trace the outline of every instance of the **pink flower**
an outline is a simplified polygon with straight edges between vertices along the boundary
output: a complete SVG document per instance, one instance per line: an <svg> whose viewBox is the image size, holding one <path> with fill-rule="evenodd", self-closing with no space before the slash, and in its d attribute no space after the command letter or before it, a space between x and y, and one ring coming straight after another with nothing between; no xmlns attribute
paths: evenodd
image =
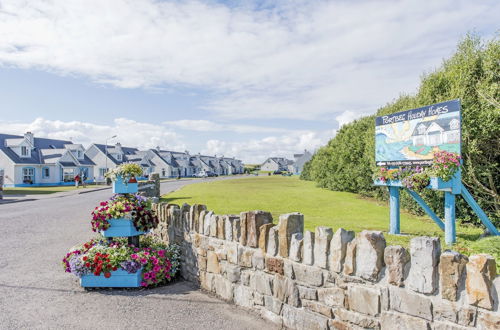
<svg viewBox="0 0 500 330"><path fill-rule="evenodd" d="M143 287L147 287L147 283L143 281L141 283L142 288Z"/></svg>
<svg viewBox="0 0 500 330"><path fill-rule="evenodd" d="M150 279L150 274L149 273L145 273L144 275L144 279Z"/></svg>
<svg viewBox="0 0 500 330"><path fill-rule="evenodd" d="M156 265L153 269L153 271L158 272L162 269L157 265L157 267Z"/></svg>
<svg viewBox="0 0 500 330"><path fill-rule="evenodd" d="M146 264L147 263L147 259L145 258L141 258L140 261L142 264Z"/></svg>
<svg viewBox="0 0 500 330"><path fill-rule="evenodd" d="M137 259L138 257L136 254L132 254L131 257L133 259Z"/></svg>

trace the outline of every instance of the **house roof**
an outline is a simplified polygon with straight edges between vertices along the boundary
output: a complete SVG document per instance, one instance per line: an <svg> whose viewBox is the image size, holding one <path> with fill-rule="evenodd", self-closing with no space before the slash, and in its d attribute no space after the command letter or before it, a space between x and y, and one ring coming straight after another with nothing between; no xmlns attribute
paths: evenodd
<svg viewBox="0 0 500 330"><path fill-rule="evenodd" d="M125 147L120 147L123 153L123 156L121 161L117 159L111 155L117 148L115 146L109 145L107 147L107 151L109 159L116 165L117 165L128 162L131 155L133 155L139 151L137 148ZM106 154L106 145L102 144L94 144L94 146L100 150L102 152Z"/></svg>
<svg viewBox="0 0 500 330"><path fill-rule="evenodd" d="M18 154L8 147L6 147L5 140L10 139L22 139L25 137L14 135L4 134L0 134L0 150L16 164L44 164L42 156L40 151L44 149L65 149L64 146L66 144L71 144L71 141L59 140L34 137L34 148L31 153L31 157L20 157Z"/></svg>
<svg viewBox="0 0 500 330"><path fill-rule="evenodd" d="M452 130L450 126L450 123L454 120L459 120L459 118L457 117L450 117L446 118L441 118L430 121L424 121L416 125L413 132L411 136L417 136L422 134L418 134L418 128L424 125L426 130L434 123L435 123L445 130L443 131L448 131Z"/></svg>

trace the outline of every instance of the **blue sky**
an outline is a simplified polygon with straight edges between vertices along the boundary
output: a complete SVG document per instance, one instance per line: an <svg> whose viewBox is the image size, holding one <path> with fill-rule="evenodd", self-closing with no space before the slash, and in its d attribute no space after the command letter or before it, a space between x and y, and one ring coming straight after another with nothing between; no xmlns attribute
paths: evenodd
<svg viewBox="0 0 500 330"><path fill-rule="evenodd" d="M21 2L0 0L0 132L21 134L29 129L39 136L69 139L79 143L102 142L115 133L122 144L144 148L154 147L239 157L248 162L259 162L270 156L290 156L305 149L313 150L326 143L341 125L363 115L370 114L403 92L415 93L421 73L432 70L454 51L457 43L466 33L472 31L485 38L492 38L498 28L500 1L437 1L429 3L411 0L405 1L164 1L138 0Z"/></svg>

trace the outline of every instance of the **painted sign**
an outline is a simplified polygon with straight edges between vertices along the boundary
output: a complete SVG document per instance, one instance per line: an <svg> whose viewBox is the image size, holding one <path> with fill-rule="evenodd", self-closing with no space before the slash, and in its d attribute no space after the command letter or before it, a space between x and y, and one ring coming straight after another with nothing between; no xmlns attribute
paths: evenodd
<svg viewBox="0 0 500 330"><path fill-rule="evenodd" d="M444 150L461 155L461 105L458 99L419 108L377 117L375 131L375 157L377 166L431 165L434 152Z"/></svg>

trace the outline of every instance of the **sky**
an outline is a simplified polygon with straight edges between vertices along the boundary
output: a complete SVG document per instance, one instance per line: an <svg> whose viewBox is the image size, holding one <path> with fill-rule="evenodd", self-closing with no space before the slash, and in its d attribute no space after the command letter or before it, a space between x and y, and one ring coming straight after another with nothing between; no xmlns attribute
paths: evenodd
<svg viewBox="0 0 500 330"><path fill-rule="evenodd" d="M0 133L21 134L29 130L39 137L67 139L87 146L91 143L120 142L126 146L172 150L240 158L247 163L259 163L271 156L289 157L306 149L312 151L327 143L342 125L362 116L371 114L403 93L416 93L422 73L434 70L455 51L457 43L470 31L488 40L500 29L500 0L465 1L457 0L422 1L418 0L396 1L247 1L60 0L30 1L0 0Z"/></svg>

